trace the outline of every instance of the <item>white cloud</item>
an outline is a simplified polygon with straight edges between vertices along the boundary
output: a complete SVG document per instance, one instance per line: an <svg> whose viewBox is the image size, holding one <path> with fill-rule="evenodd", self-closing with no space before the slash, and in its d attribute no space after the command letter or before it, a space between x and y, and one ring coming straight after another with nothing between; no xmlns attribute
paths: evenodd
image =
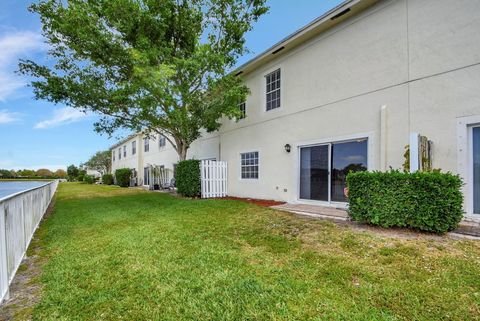
<svg viewBox="0 0 480 321"><path fill-rule="evenodd" d="M17 69L18 59L30 56L34 53L45 50L45 46L42 40L42 36L40 34L30 31L10 31L1 35L0 36L0 101L4 101L18 90L26 85L26 81L13 72Z"/></svg>
<svg viewBox="0 0 480 321"><path fill-rule="evenodd" d="M55 127L76 122L83 120L89 117L89 115L77 109L69 107L65 107L63 108L57 109L53 111L53 115L50 119L39 122L33 127L36 129L44 129L52 127Z"/></svg>
<svg viewBox="0 0 480 321"><path fill-rule="evenodd" d="M13 161L12 160L6 159L4 160L0 159L0 168L8 168L12 166L13 165Z"/></svg>
<svg viewBox="0 0 480 321"><path fill-rule="evenodd" d="M7 110L0 110L0 125L14 122L18 121L19 119L20 114L15 112L10 112ZM0 86L1 88L1 83Z"/></svg>

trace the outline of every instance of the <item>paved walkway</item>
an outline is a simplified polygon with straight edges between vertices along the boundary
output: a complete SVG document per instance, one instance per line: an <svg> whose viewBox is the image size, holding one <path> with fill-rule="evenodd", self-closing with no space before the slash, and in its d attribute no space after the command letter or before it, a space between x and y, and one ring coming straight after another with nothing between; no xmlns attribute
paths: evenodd
<svg viewBox="0 0 480 321"><path fill-rule="evenodd" d="M346 221L349 219L346 210L336 208L332 207L315 205L301 204L289 204L287 203L282 205L272 206L272 208L276 209L290 212L302 215L310 216L320 218L337 221Z"/></svg>
<svg viewBox="0 0 480 321"><path fill-rule="evenodd" d="M286 211L297 214L323 219L334 221L350 221L346 210L325 206L318 205L296 204L289 204L287 203L282 205L272 206L272 208L280 210ZM480 237L480 222L476 221L462 220L457 229L450 233L457 234L468 235L476 237ZM349 223L358 225L360 223L351 222Z"/></svg>

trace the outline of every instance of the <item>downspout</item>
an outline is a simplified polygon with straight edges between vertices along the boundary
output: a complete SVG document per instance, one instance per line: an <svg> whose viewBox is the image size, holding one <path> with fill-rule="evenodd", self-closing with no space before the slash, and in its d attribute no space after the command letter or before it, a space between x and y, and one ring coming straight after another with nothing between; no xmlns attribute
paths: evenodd
<svg viewBox="0 0 480 321"><path fill-rule="evenodd" d="M382 171L386 171L387 169L387 107L388 106L385 105L381 106L380 117L380 170Z"/></svg>

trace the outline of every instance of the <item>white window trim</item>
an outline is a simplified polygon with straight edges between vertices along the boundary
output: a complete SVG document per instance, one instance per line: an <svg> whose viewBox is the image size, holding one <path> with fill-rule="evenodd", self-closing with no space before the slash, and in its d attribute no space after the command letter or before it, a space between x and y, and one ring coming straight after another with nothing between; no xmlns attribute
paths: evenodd
<svg viewBox="0 0 480 321"><path fill-rule="evenodd" d="M359 133L350 135L327 137L314 140L297 142L292 147L292 151L296 151L296 161L294 165L295 177L295 184L296 194L293 203L318 205L342 208L347 208L348 204L347 202L324 201L303 199L300 198L300 149L302 148L333 143L336 143L352 141L358 139L367 139L367 170L370 171L377 169L374 163L375 156L374 151L375 143L374 132L366 132L364 133ZM329 195L331 186L329 186ZM329 155L330 153L330 147L329 148Z"/></svg>
<svg viewBox="0 0 480 321"><path fill-rule="evenodd" d="M167 145L167 141L168 142L165 136L160 134L159 133L158 140L159 138L158 146L160 150L162 150L166 149ZM160 142L162 139L163 137L164 141L164 145L162 146L160 146Z"/></svg>
<svg viewBox="0 0 480 321"><path fill-rule="evenodd" d="M285 101L284 100L284 70L283 65L277 65L273 67L268 69L266 69L263 73L263 77L261 77L262 83L262 92L261 90L262 98L262 107L263 113L274 113L274 112L282 109L284 105ZM267 109L267 103L266 98L267 94L266 87L266 76L274 72L279 69L280 69L281 76L280 77L280 106L276 108L268 110Z"/></svg>
<svg viewBox="0 0 480 321"><path fill-rule="evenodd" d="M257 182L260 180L261 174L261 153L259 148L252 148L252 149L241 151L238 154L238 160L239 168L238 173L239 177L239 181L244 182ZM241 155L243 154L250 153L254 153L252 152L257 152L258 154L258 177L256 178L242 178L242 167L241 160L242 162Z"/></svg>
<svg viewBox="0 0 480 321"><path fill-rule="evenodd" d="M150 151L150 139L148 138L143 138L143 152L145 153ZM146 148L148 145L148 149ZM148 142L148 144L145 143Z"/></svg>
<svg viewBox="0 0 480 321"><path fill-rule="evenodd" d="M473 167L471 166L473 162L472 143L472 128L475 127L480 126L480 115L472 115L474 116L458 117L457 120L457 167L458 173L463 180L464 184L462 187L462 191L465 197L463 206L466 213L465 216L468 220L480 221L480 215L473 213Z"/></svg>
<svg viewBox="0 0 480 321"><path fill-rule="evenodd" d="M238 106L239 110L240 109L240 105L243 103L245 107L244 117L238 118L236 120L237 122L245 120L247 117L247 99L243 100L245 101L239 103Z"/></svg>

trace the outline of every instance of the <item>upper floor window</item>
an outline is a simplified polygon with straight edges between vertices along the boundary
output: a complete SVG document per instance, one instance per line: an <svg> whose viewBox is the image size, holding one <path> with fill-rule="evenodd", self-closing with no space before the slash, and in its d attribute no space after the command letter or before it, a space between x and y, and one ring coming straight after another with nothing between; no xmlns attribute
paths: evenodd
<svg viewBox="0 0 480 321"><path fill-rule="evenodd" d="M118 159L120 160L122 157L121 148L119 148L118 151Z"/></svg>
<svg viewBox="0 0 480 321"><path fill-rule="evenodd" d="M161 135L159 135L159 147L162 148L166 146L166 140L165 136Z"/></svg>
<svg viewBox="0 0 480 321"><path fill-rule="evenodd" d="M246 102L244 101L240 103L239 103L238 107L240 111L240 115L239 119L243 119L246 118Z"/></svg>
<svg viewBox="0 0 480 321"><path fill-rule="evenodd" d="M136 141L133 141L132 144L132 155L135 155L136 153Z"/></svg>
<svg viewBox="0 0 480 321"><path fill-rule="evenodd" d="M125 158L127 155L127 147L125 144L123 147L123 157Z"/></svg>
<svg viewBox="0 0 480 321"><path fill-rule="evenodd" d="M266 80L266 110L268 111L280 107L281 99L281 72L279 68L271 73L265 76Z"/></svg>
<svg viewBox="0 0 480 321"><path fill-rule="evenodd" d="M149 150L149 138L147 137L148 138L144 138L144 152L148 152Z"/></svg>
<svg viewBox="0 0 480 321"><path fill-rule="evenodd" d="M259 154L256 150L256 152L252 152L244 153L241 154L241 178L244 179L258 179L259 169Z"/></svg>
<svg viewBox="0 0 480 321"><path fill-rule="evenodd" d="M115 161L115 151L112 151L112 161Z"/></svg>

